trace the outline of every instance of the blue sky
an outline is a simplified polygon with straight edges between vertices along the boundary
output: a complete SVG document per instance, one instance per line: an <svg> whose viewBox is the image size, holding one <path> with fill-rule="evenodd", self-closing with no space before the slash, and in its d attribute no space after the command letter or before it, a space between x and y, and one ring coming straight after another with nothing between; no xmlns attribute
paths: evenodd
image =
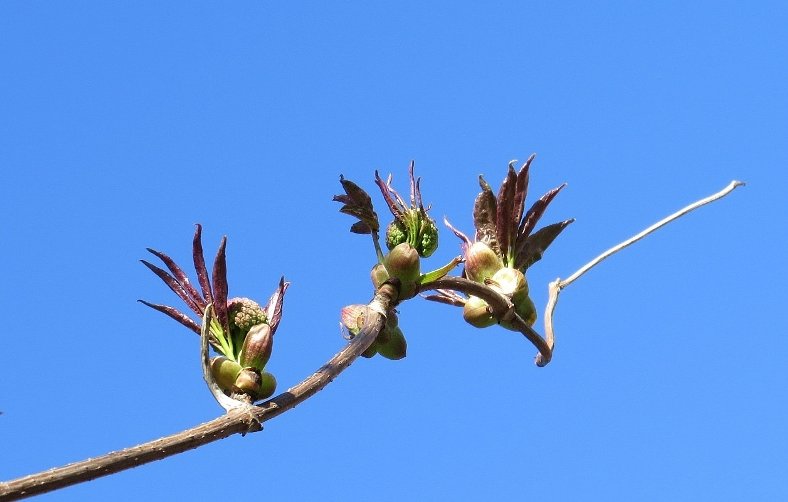
<svg viewBox="0 0 788 502"><path fill-rule="evenodd" d="M788 108L788 9L782 2L496 2L394 3L44 2L0 2L0 219L4 348L0 379L0 479L4 480L154 439L211 419L221 413L199 376L198 337L135 300L176 303L171 293L138 262L152 246L188 264L193 223L202 223L208 256L227 234L230 294L266 300L283 273L291 283L270 366L283 390L310 374L344 345L337 326L339 308L370 299L371 245L346 230L352 222L332 200L341 173L373 190L373 171L391 172L402 187L412 158L434 216L468 231L480 172L497 188L509 160L536 153L529 200L567 181L544 221L577 218L528 276L539 311L544 307L548 283L668 213L741 178L749 185L606 262L563 292L556 316L558 343L552 364L536 369L533 348L511 331L472 329L451 307L414 300L402 306L400 320L410 346L406 360L360 360L315 398L269 423L262 433L232 438L169 459L44 496L49 500L209 500L226 494L284 500L775 500L788 498L785 284ZM458 241L444 228L440 248L428 263L437 265L458 253Z"/></svg>

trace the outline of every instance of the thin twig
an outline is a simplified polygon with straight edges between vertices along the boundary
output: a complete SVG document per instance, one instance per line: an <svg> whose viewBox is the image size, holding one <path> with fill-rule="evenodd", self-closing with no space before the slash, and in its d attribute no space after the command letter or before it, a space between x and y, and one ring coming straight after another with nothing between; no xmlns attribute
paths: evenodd
<svg viewBox="0 0 788 502"><path fill-rule="evenodd" d="M549 284L548 289L549 298L545 311L545 339L549 349L548 353L552 354L554 343L553 315L557 304L560 291L583 275L591 269L610 256L638 241L665 225L700 207L715 201L727 195L736 188L745 184L741 181L733 180L725 188L716 193L692 203L657 222L630 238L604 252L583 266L565 280L557 279ZM543 362L541 348L536 360L538 365Z"/></svg>
<svg viewBox="0 0 788 502"><path fill-rule="evenodd" d="M637 234L609 249L601 254L579 269L568 278L559 282L559 287L562 289L570 284L605 259L623 249L636 242L665 225L700 207L715 201L723 197L731 192L739 186L744 185L744 182L734 180L722 190L712 195L697 201L681 209L659 221Z"/></svg>
<svg viewBox="0 0 788 502"><path fill-rule="evenodd" d="M237 433L244 434L248 432L250 418L260 423L276 417L317 393L332 381L372 344L385 323L385 314L396 303L398 292L394 285L386 283L378 291L368 306L361 331L351 342L312 375L276 397L248 409L240 408L232 409L225 415L182 432L133 447L6 482L0 482L0 501L15 500L44 493L114 473L164 458L219 440Z"/></svg>

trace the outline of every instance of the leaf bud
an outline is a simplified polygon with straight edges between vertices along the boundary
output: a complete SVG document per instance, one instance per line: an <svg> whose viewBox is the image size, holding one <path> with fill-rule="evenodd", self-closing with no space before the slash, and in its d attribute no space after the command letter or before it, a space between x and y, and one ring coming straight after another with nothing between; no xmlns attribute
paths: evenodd
<svg viewBox="0 0 788 502"><path fill-rule="evenodd" d="M232 392L233 386L239 374L242 370L242 366L235 361L224 356L212 357L210 364L211 372L219 387L224 391L228 393Z"/></svg>
<svg viewBox="0 0 788 502"><path fill-rule="evenodd" d="M348 331L353 338L360 332L364 322L364 314L366 310L366 305L356 304L343 307L340 314L340 322Z"/></svg>
<svg viewBox="0 0 788 502"><path fill-rule="evenodd" d="M267 372L263 372L261 375L261 381L259 393L256 399L266 399L274 394L277 384L275 377L271 373Z"/></svg>
<svg viewBox="0 0 788 502"><path fill-rule="evenodd" d="M256 401L270 397L275 391L277 383L275 378L270 372L261 372L254 368L244 368L239 374L235 382L234 391L246 394Z"/></svg>
<svg viewBox="0 0 788 502"><path fill-rule="evenodd" d="M477 241L472 244L470 248L466 251L465 262L465 272L468 279L478 283L482 283L504 267L502 260L487 244L481 241Z"/></svg>
<svg viewBox="0 0 788 502"><path fill-rule="evenodd" d="M382 330L388 333L388 341L379 345L377 348L378 353L384 357L391 360L398 360L403 358L406 356L407 348L407 344L402 330L398 327L391 328L387 327Z"/></svg>
<svg viewBox="0 0 788 502"><path fill-rule="evenodd" d="M488 303L484 300L475 296L470 296L466 301L463 310L463 316L464 320L473 326L479 328L483 328L491 326L496 323L496 319L492 314Z"/></svg>
<svg viewBox="0 0 788 502"><path fill-rule="evenodd" d="M260 372L254 368L243 368L236 378L234 385L234 390L248 395L256 399L259 394L261 389L262 377Z"/></svg>
<svg viewBox="0 0 788 502"><path fill-rule="evenodd" d="M502 294L510 298L516 295L528 295L528 285L524 275L521 271L510 268L502 268L496 272L490 279L491 287L497 290Z"/></svg>
<svg viewBox="0 0 788 502"><path fill-rule="evenodd" d="M252 367L262 371L270 358L272 352L273 338L270 327L266 324L259 324L252 327L248 332L244 340L239 359L240 364L244 367Z"/></svg>
<svg viewBox="0 0 788 502"><path fill-rule="evenodd" d="M401 282L400 297L404 299L412 297L415 293L416 283L420 276L420 264L418 252L409 243L403 243L394 247L385 258L385 267L390 276L398 278Z"/></svg>

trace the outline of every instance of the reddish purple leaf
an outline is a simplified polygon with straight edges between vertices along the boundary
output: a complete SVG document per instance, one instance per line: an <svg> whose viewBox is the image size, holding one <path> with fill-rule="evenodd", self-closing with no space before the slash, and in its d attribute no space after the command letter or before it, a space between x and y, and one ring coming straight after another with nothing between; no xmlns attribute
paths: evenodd
<svg viewBox="0 0 788 502"><path fill-rule="evenodd" d="M479 176L479 182L482 190L475 200L473 215L475 230L476 228L475 240L484 242L489 245L491 249L500 256L501 250L497 240L496 223L496 199L488 183L484 180L482 176Z"/></svg>
<svg viewBox="0 0 788 502"><path fill-rule="evenodd" d="M271 328L272 335L275 333L282 316L283 302L285 293L291 283L285 281L283 276L280 280L277 290L273 293L264 309L266 313L267 322Z"/></svg>
<svg viewBox="0 0 788 502"><path fill-rule="evenodd" d="M503 260L504 264L508 264L509 256L513 255L517 227L519 220L513 222L513 218L516 212L514 208L514 202L517 177L515 172L513 163L510 163L506 177L501 185L497 199L496 212L496 233L501 252L499 254Z"/></svg>
<svg viewBox="0 0 788 502"><path fill-rule="evenodd" d="M564 221L546 226L526 238L522 251L517 255L515 263L515 268L523 271L542 258L544 252L561 232L570 224L576 220L569 219Z"/></svg>
<svg viewBox="0 0 788 502"><path fill-rule="evenodd" d="M196 303L191 299L182 285L172 276L164 270L144 260L139 260L163 281L177 296L183 300L190 309L199 314L200 310Z"/></svg>
<svg viewBox="0 0 788 502"><path fill-rule="evenodd" d="M532 154L518 172L515 191L514 204L515 214L513 220L515 223L514 231L513 235L517 235L517 230L523 216L525 200L527 195L529 180L529 176L530 166L536 155Z"/></svg>
<svg viewBox="0 0 788 502"><path fill-rule="evenodd" d="M216 312L217 318L225 333L229 335L230 332L227 306L228 294L227 271L226 266L226 236L222 238L218 252L214 261L212 278L213 286L213 290L214 308Z"/></svg>
<svg viewBox="0 0 788 502"><path fill-rule="evenodd" d="M137 300L141 303L167 315L193 331L199 335L200 333L200 326L190 318L173 307L159 304L155 304L142 300Z"/></svg>
<svg viewBox="0 0 788 502"><path fill-rule="evenodd" d="M378 232L379 228L378 218L374 210L370 196L355 183L340 176L340 183L347 194L335 195L332 199L344 204L340 211L341 212L358 218L363 225L354 224L350 231L357 233L365 233Z"/></svg>
<svg viewBox="0 0 788 502"><path fill-rule="evenodd" d="M175 278L183 287L186 292L200 308L201 311L205 309L205 303L202 297L191 284L185 272L166 254L150 248L145 248L164 262ZM197 313L201 315L201 312Z"/></svg>
<svg viewBox="0 0 788 502"><path fill-rule="evenodd" d="M377 171L375 171L375 182L378 186L382 194L387 205L394 216L398 219L403 218L405 209L402 199L399 196L390 185L390 179L386 182L384 182Z"/></svg>
<svg viewBox="0 0 788 502"><path fill-rule="evenodd" d="M532 231L552 200L566 185L565 183L549 191L533 204L526 214L519 228L517 239L516 253L520 251L525 244L525 240Z"/></svg>
<svg viewBox="0 0 788 502"><path fill-rule="evenodd" d="M214 301L212 296L211 287L205 262L201 239L201 225L197 223L195 234L193 240L193 261L198 280L201 287L206 305Z"/></svg>

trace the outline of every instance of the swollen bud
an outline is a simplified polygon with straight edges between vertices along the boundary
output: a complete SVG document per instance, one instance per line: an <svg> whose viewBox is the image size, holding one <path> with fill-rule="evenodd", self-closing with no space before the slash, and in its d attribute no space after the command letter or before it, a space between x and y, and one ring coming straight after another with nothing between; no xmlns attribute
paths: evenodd
<svg viewBox="0 0 788 502"><path fill-rule="evenodd" d="M271 373L267 372L263 372L261 375L261 381L258 399L265 399L273 395L276 389L277 383L275 377Z"/></svg>
<svg viewBox="0 0 788 502"><path fill-rule="evenodd" d="M465 272L468 279L482 284L486 279L490 278L498 271L504 267L502 260L487 244L481 241L477 241L466 251Z"/></svg>
<svg viewBox="0 0 788 502"><path fill-rule="evenodd" d="M492 288L497 290L502 294L512 299L515 295L528 295L528 285L524 275L521 271L510 268L503 268L494 273L489 281Z"/></svg>
<svg viewBox="0 0 788 502"><path fill-rule="evenodd" d="M235 361L223 356L218 356L211 359L210 366L213 376L220 388L224 391L228 393L232 392L236 379L243 368Z"/></svg>
<svg viewBox="0 0 788 502"><path fill-rule="evenodd" d="M260 372L253 368L243 368L237 377L234 386L234 390L244 393L256 399L260 392L262 380Z"/></svg>
<svg viewBox="0 0 788 502"><path fill-rule="evenodd" d="M398 360L406 357L407 345L404 335L399 327L391 328L387 326L384 330L388 336L388 340L384 343L379 344L376 351L385 358L393 360Z"/></svg>
<svg viewBox="0 0 788 502"><path fill-rule="evenodd" d="M254 368L244 368L239 374L235 382L234 391L246 394L256 401L270 397L275 392L276 386L276 379L271 373L265 372L260 372Z"/></svg>
<svg viewBox="0 0 788 502"><path fill-rule="evenodd" d="M266 324L259 324L252 327L248 332L244 340L241 352L239 357L240 363L243 367L252 367L262 371L269 359L272 353L273 337L270 326Z"/></svg>
<svg viewBox="0 0 788 502"><path fill-rule="evenodd" d="M348 331L353 338L360 332L364 322L364 314L366 310L366 305L356 304L349 305L342 308L340 314L340 322Z"/></svg>
<svg viewBox="0 0 788 502"><path fill-rule="evenodd" d="M470 296L466 301L463 310L463 316L464 320L473 326L479 328L485 328L493 325L496 323L496 319L492 314L488 303L484 300L475 296Z"/></svg>
<svg viewBox="0 0 788 502"><path fill-rule="evenodd" d="M385 267L390 276L398 278L401 282L400 298L411 298L415 293L416 283L420 276L420 265L418 252L409 243L401 243L392 249L385 259Z"/></svg>

